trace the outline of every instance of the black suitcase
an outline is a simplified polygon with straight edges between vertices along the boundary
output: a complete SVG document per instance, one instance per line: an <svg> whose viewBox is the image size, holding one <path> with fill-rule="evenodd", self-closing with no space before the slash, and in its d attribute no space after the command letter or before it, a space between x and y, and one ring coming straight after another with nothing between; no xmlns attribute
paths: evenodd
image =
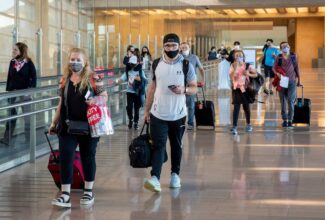
<svg viewBox="0 0 325 220"><path fill-rule="evenodd" d="M303 86L301 86L302 90L302 96L301 98L297 98L296 101L294 108L294 116L293 123L296 124L301 123L310 125L311 111L311 100L306 98L304 98L304 95Z"/></svg>
<svg viewBox="0 0 325 220"><path fill-rule="evenodd" d="M204 89L205 88L201 87L203 96L203 100L199 100L198 95L195 96L197 96L197 100L195 103L195 112L196 126L213 126L211 127L215 128L215 112L214 103L211 101L206 100L205 96Z"/></svg>

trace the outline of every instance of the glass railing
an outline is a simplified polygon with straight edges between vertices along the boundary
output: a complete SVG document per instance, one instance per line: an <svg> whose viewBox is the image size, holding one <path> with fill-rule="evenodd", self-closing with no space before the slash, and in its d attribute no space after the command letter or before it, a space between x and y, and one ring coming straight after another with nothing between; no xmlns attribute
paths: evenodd
<svg viewBox="0 0 325 220"><path fill-rule="evenodd" d="M53 117L59 100L58 77L54 77L50 79L38 79L43 82L50 80L54 80L49 86L45 84L37 88L0 93L0 172L28 161L34 162L36 158L49 152L49 148L45 137L44 132L51 123ZM105 87L109 95L108 105L114 125L122 124L126 124L126 97L125 95L126 83L116 86L114 80L122 74L123 69L115 69L113 70L99 70L95 72L103 78ZM217 85L216 81L217 77L217 62L206 62L204 64L206 83L206 89L212 88ZM57 146L57 137L53 135L50 140L56 148Z"/></svg>

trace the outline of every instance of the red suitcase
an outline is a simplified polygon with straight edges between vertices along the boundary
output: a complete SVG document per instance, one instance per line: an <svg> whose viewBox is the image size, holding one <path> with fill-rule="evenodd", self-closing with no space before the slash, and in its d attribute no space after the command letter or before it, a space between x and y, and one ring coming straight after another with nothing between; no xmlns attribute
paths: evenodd
<svg viewBox="0 0 325 220"><path fill-rule="evenodd" d="M48 137L48 133L49 132L45 131L45 135L51 150L51 154L50 155L48 165L48 169L50 172L56 185L60 190L61 187L60 169L59 154L59 150L54 151ZM76 150L73 166L73 181L71 187L73 189L83 189L84 187L84 175L83 171L80 157L80 153Z"/></svg>

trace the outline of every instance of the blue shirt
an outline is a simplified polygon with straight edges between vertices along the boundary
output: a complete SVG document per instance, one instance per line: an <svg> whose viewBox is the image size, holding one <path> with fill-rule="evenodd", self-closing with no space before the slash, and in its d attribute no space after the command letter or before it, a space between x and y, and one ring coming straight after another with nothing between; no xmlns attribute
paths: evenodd
<svg viewBox="0 0 325 220"><path fill-rule="evenodd" d="M199 59L196 55L192 54L187 55L189 56L184 56L183 54L183 57L189 61L195 69L198 68L203 68L203 67Z"/></svg>
<svg viewBox="0 0 325 220"><path fill-rule="evenodd" d="M273 55L273 53L277 56L279 54L279 50L277 48L273 47L268 47L270 48L266 48L264 51L265 61L265 65L268 66L273 66L275 61L275 58L271 55Z"/></svg>

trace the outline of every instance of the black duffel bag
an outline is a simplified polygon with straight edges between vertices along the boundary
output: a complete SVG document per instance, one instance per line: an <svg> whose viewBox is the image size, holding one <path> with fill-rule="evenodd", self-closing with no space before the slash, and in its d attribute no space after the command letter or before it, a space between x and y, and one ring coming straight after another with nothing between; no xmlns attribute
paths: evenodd
<svg viewBox="0 0 325 220"><path fill-rule="evenodd" d="M131 144L129 146L129 153L130 165L134 168L146 168L151 166L151 161L152 153L153 147L154 149L153 143L150 137L149 130L149 124L146 122L143 126L139 136L132 140ZM164 162L166 162L168 158L167 153L165 150L165 158ZM143 133L145 126L146 128L146 132L144 135Z"/></svg>

